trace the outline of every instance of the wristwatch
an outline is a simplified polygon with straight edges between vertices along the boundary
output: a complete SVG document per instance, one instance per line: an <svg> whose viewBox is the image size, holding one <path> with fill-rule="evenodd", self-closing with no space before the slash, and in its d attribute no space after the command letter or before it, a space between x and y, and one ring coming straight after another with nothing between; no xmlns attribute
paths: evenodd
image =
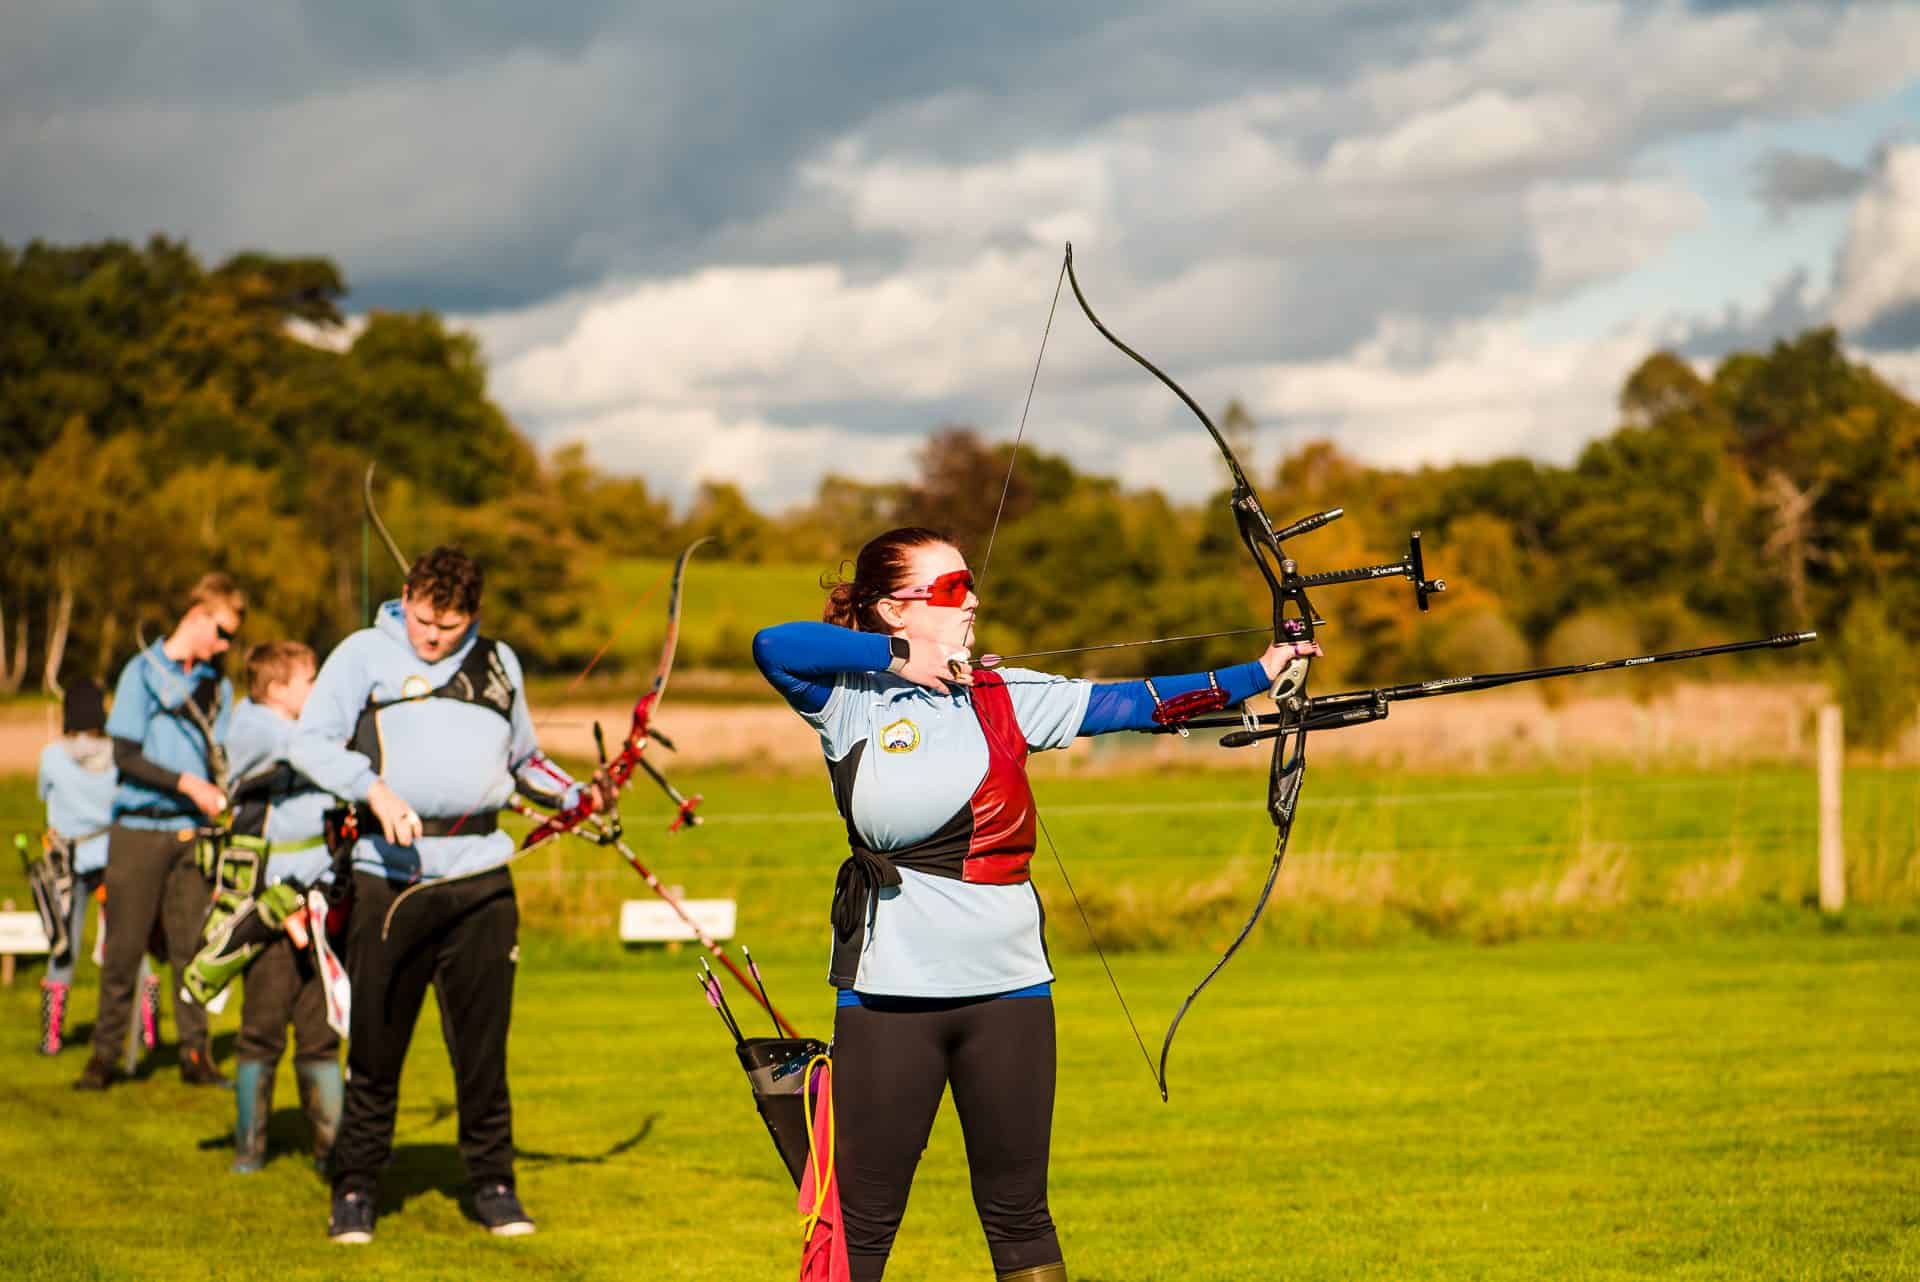
<svg viewBox="0 0 1920 1282"><path fill-rule="evenodd" d="M903 635L895 635L889 638L889 647L892 658L888 666L888 671L897 674L903 672L910 658L910 643Z"/></svg>

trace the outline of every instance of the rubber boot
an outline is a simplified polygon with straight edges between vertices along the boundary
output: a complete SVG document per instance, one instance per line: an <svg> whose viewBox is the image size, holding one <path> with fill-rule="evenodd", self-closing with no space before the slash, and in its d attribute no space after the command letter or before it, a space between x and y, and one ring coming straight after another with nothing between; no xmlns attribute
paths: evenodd
<svg viewBox="0 0 1920 1282"><path fill-rule="evenodd" d="M1055 1262L1049 1264L1034 1266L1010 1272L996 1273L996 1282L1067 1282L1067 1275L1064 1262Z"/></svg>
<svg viewBox="0 0 1920 1282"><path fill-rule="evenodd" d="M323 1176L328 1174L329 1163L342 1112L344 1088L342 1068L336 1059L296 1062L295 1070L303 1108L312 1126L315 1166Z"/></svg>
<svg viewBox="0 0 1920 1282"><path fill-rule="evenodd" d="M41 1012L42 1034L38 1051L45 1056L57 1055L64 1045L64 1017L70 985L64 982L43 980L41 986Z"/></svg>
<svg viewBox="0 0 1920 1282"><path fill-rule="evenodd" d="M258 1060L242 1059L237 1062L235 1074L236 1104L235 1156L231 1169L236 1175L260 1172L266 1161L266 1136L277 1065Z"/></svg>

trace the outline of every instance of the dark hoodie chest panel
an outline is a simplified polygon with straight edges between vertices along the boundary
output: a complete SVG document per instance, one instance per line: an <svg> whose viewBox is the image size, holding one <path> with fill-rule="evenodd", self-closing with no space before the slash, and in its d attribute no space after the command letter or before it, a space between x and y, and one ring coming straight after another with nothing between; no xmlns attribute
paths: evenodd
<svg viewBox="0 0 1920 1282"><path fill-rule="evenodd" d="M489 709L511 723L516 690L493 639L477 636L474 644L454 675L444 684L419 696L380 701L370 698L358 717L349 747L367 757L377 774L384 768L377 717L385 709L427 698L452 699Z"/></svg>

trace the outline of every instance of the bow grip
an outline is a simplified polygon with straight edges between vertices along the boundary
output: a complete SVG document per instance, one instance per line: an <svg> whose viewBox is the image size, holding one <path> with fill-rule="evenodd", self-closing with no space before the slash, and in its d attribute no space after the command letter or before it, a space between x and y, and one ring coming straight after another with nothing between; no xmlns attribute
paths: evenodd
<svg viewBox="0 0 1920 1282"><path fill-rule="evenodd" d="M1269 693L1277 705L1284 708L1297 701L1303 692L1310 664L1310 656L1298 656L1288 661L1270 685Z"/></svg>

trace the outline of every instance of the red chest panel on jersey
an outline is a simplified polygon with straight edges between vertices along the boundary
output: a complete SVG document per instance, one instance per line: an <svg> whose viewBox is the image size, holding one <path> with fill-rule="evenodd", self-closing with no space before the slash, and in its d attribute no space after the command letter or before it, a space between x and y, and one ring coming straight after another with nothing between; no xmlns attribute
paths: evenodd
<svg viewBox="0 0 1920 1282"><path fill-rule="evenodd" d="M1016 884L1029 881L1029 864L1034 853L1037 823L1035 804L1025 767L1028 750L1003 679L997 673L976 670L971 703L986 740L988 761L987 772L971 798L972 829L961 880L985 884Z"/></svg>

